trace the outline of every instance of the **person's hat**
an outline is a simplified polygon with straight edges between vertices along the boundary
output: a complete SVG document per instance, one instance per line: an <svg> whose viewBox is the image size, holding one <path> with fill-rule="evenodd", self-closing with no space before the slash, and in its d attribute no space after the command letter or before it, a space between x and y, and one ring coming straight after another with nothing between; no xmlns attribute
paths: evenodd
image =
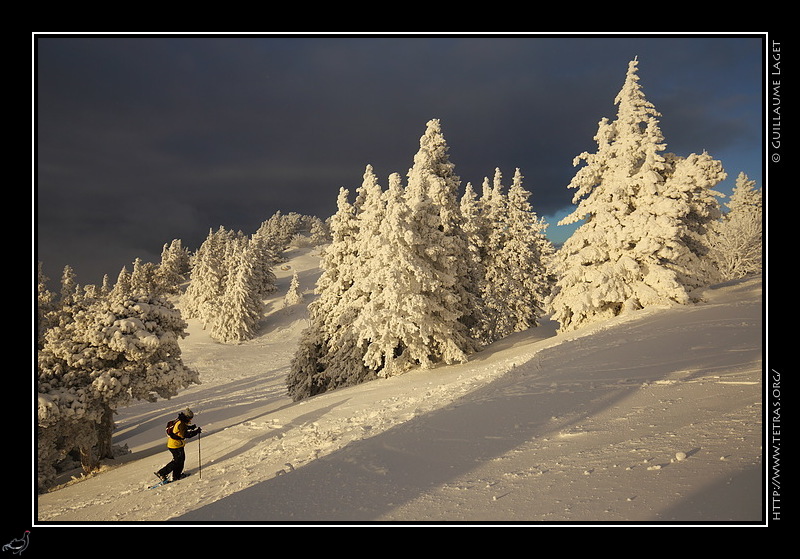
<svg viewBox="0 0 800 559"><path fill-rule="evenodd" d="M179 415L182 415L188 419L192 419L194 414L193 413L191 409L187 408L186 409L180 412L179 411Z"/></svg>

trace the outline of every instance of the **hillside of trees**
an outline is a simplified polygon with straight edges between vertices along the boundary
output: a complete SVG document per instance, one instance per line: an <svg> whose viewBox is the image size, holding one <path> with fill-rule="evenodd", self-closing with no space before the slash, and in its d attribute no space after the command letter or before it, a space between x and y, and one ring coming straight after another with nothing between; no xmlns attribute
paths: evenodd
<svg viewBox="0 0 800 559"><path fill-rule="evenodd" d="M160 263L133 262L132 270L123 269L113 285L106 277L101 286L77 286L70 266L64 269L59 294L49 291L39 263L37 297L38 475L40 491L48 488L63 461L78 457L87 473L112 453L113 412L136 400L168 398L200 380L198 373L182 364L180 345L188 318L197 319L220 343L238 343L256 336L263 319L263 299L276 290L273 270L292 241L324 246L315 299L308 304L309 322L287 376L287 392L294 400L416 368L461 362L476 351L514 332L534 327L548 314L566 331L652 305L690 305L695 288L762 272L762 194L753 181L741 172L727 204L713 188L727 176L720 162L704 152L683 157L667 152L654 105L647 101L640 86L634 58L616 100L617 117L599 121L596 151L575 157L576 174L568 187L574 190L575 210L562 223L581 224L558 251L546 238L546 222L538 216L519 168L507 179L499 168L476 189L469 182L461 187L439 120L429 120L406 178L393 172L383 187L368 164L358 188L339 190L336 213L327 219L277 212L251 234L224 229L210 230L204 243L192 251L176 239L164 246ZM288 305L302 301L295 282L285 295Z"/></svg>

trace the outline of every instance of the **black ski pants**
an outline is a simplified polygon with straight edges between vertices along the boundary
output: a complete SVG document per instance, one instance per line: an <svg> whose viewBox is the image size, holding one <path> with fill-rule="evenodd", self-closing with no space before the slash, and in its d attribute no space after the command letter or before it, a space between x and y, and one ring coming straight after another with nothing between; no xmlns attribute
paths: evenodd
<svg viewBox="0 0 800 559"><path fill-rule="evenodd" d="M183 471L185 462L185 454L184 447L178 448L169 448L172 455L172 460L157 473L166 476L170 473L172 473L172 479L175 480L179 479Z"/></svg>

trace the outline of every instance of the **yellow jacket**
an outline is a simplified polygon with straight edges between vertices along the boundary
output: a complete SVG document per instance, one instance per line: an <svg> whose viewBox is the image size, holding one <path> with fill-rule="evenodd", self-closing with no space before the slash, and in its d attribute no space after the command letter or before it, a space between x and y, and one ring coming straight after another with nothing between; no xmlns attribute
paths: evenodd
<svg viewBox="0 0 800 559"><path fill-rule="evenodd" d="M174 437L169 435L167 444L168 448L182 448L185 444L184 438L185 440L189 434L188 429L188 424L180 419L175 422L171 431L178 438L172 438Z"/></svg>

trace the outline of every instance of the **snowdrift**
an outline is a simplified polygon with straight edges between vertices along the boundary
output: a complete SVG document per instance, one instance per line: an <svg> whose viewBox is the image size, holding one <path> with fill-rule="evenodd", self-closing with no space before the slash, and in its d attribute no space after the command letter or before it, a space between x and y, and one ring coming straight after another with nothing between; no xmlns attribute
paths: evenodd
<svg viewBox="0 0 800 559"><path fill-rule="evenodd" d="M316 252L306 249L295 252L288 265L277 271L279 287L258 338L239 345L217 344L194 323L182 344L185 362L199 370L202 382L169 401L137 404L120 412L114 443L127 446L131 453L108 463L103 472L37 497L36 521L38 525L100 523L135 525L155 523L213 523L270 525L280 523L644 523L759 523L764 518L762 444L762 304L761 277L707 288L702 304L641 311L568 334L556 335L552 322L509 337L472 356L467 363L406 374L328 393L295 404L286 397L284 379L298 338L305 325L305 308L319 272ZM189 405L204 433L187 445L187 479L151 490L153 472L168 461L162 425ZM296 271L305 299L301 304L284 308L282 297Z"/></svg>

